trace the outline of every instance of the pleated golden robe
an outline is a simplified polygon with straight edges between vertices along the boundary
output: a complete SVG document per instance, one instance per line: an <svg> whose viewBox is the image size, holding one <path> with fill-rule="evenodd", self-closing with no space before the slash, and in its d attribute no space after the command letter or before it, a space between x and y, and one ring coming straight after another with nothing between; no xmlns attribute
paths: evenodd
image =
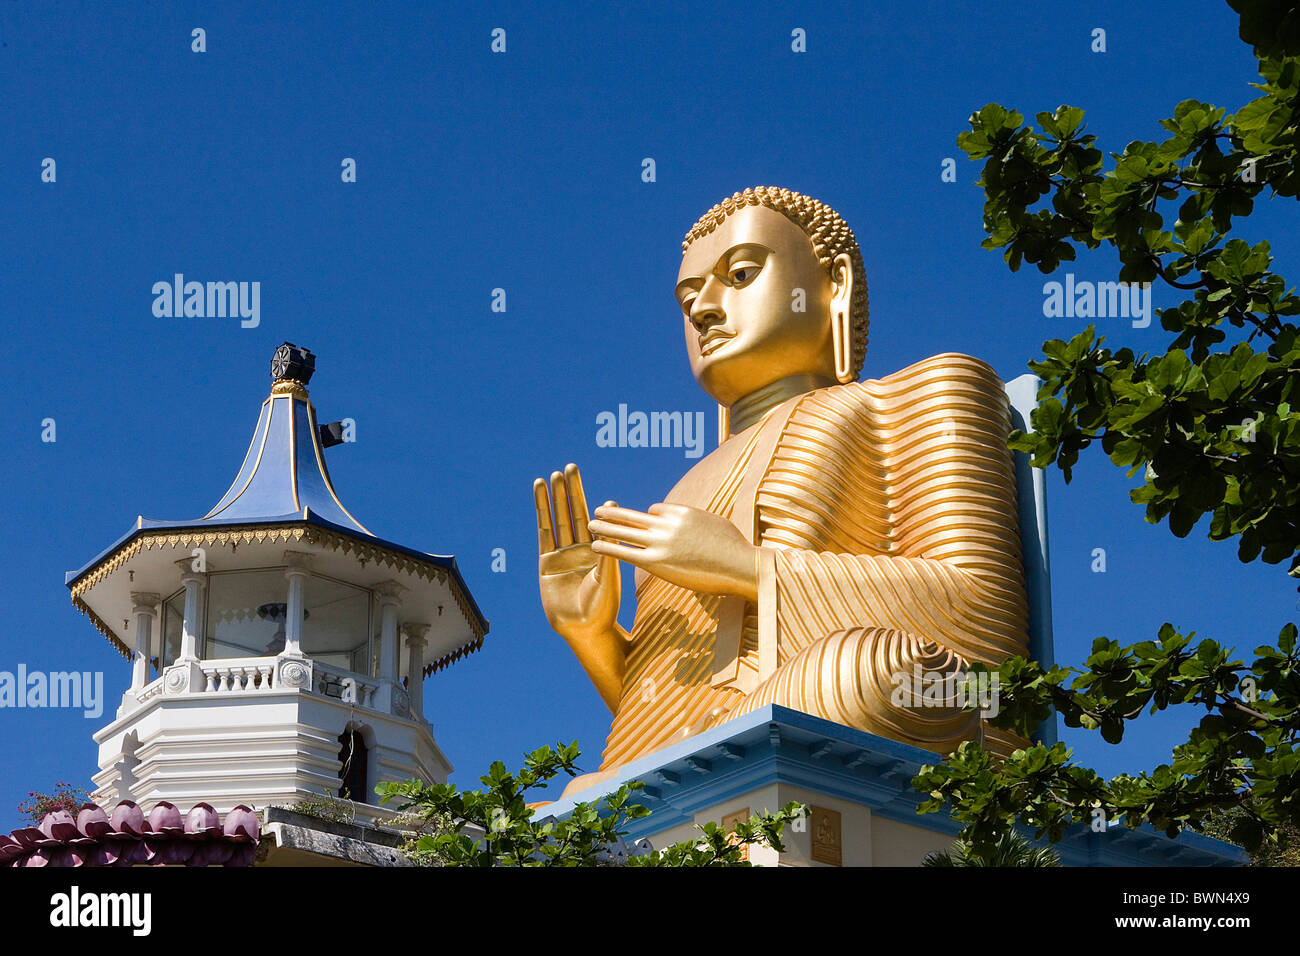
<svg viewBox="0 0 1300 956"><path fill-rule="evenodd" d="M890 700L900 673L961 671L973 660L991 664L1027 651L1027 606L1018 530L1014 465L1006 443L1011 417L1002 384L989 365L952 352L927 359L883 379L825 388L794 398L699 462L666 499L706 509L730 519L761 548L758 602L699 594L637 571L637 604L624 683L603 756L601 775L754 708L774 703L944 754L982 729L977 715L954 708L897 707ZM985 745L1006 751L1016 739L983 726Z"/></svg>

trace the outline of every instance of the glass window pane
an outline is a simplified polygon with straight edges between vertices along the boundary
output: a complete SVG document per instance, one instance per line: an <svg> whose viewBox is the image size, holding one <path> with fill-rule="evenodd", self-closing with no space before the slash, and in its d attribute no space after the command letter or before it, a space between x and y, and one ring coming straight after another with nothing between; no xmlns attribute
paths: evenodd
<svg viewBox="0 0 1300 956"><path fill-rule="evenodd" d="M164 602L163 623L163 639L161 651L155 645L152 649L159 657L159 670L174 663L179 656L182 641L185 592L183 588Z"/></svg>
<svg viewBox="0 0 1300 956"><path fill-rule="evenodd" d="M209 576L207 590L206 659L273 656L284 649L284 628L288 583L282 569L266 570L214 573Z"/></svg>
<svg viewBox="0 0 1300 956"><path fill-rule="evenodd" d="M326 664L363 674L369 674L369 630L370 612L368 591L323 577L309 576L304 583L304 599L307 615L303 624L303 653Z"/></svg>

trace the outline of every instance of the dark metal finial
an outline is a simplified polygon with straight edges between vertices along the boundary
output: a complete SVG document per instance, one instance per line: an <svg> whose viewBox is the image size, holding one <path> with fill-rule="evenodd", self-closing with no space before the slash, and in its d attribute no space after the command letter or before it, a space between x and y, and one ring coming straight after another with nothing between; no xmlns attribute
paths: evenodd
<svg viewBox="0 0 1300 956"><path fill-rule="evenodd" d="M286 342L277 348L271 362L271 376L274 380L291 379L306 385L314 372L315 364L315 355L309 350Z"/></svg>

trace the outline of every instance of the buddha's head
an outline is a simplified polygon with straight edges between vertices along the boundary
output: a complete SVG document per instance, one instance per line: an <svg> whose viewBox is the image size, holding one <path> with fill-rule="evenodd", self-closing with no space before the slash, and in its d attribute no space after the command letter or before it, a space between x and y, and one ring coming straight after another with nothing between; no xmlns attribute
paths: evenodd
<svg viewBox="0 0 1300 956"><path fill-rule="evenodd" d="M683 315L687 349L694 376L707 393L724 406L782 379L802 374L841 384L857 380L866 352L868 320L867 286L861 253L852 231L838 214L820 202L787 189L756 187L737 193L710 209L685 237L676 293Z"/></svg>

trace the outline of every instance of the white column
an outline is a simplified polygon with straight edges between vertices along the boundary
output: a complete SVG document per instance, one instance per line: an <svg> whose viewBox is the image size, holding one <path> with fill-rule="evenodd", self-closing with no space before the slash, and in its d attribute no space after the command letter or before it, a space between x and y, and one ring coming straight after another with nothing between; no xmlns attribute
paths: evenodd
<svg viewBox="0 0 1300 956"><path fill-rule="evenodd" d="M148 682L148 674L151 639L151 622L155 614L155 607L161 603L161 595L151 592L140 592L132 591L130 595L136 620L131 692L135 693L143 689Z"/></svg>
<svg viewBox="0 0 1300 956"><path fill-rule="evenodd" d="M201 638L200 627L200 605L201 591L206 585L206 574L197 572L193 569L194 559L187 557L175 562L182 572L182 580L185 586L185 599L181 648L178 661L190 661L197 660Z"/></svg>
<svg viewBox="0 0 1300 956"><path fill-rule="evenodd" d="M394 581L385 581L375 587L381 609L381 626L379 656L379 679L392 681L397 679L398 669L398 611L401 595L408 589Z"/></svg>
<svg viewBox="0 0 1300 956"><path fill-rule="evenodd" d="M405 636L408 650L408 681L407 690L412 716L418 720L424 720L422 688L423 684L424 650L427 644L427 634L431 625L421 623L407 623L402 625L402 630Z"/></svg>
<svg viewBox="0 0 1300 956"><path fill-rule="evenodd" d="M287 551L283 553L286 566L285 574L288 581L288 590L285 627L285 646L280 656L304 657L301 647L304 604L304 583L309 574L308 560L309 555L299 552Z"/></svg>

